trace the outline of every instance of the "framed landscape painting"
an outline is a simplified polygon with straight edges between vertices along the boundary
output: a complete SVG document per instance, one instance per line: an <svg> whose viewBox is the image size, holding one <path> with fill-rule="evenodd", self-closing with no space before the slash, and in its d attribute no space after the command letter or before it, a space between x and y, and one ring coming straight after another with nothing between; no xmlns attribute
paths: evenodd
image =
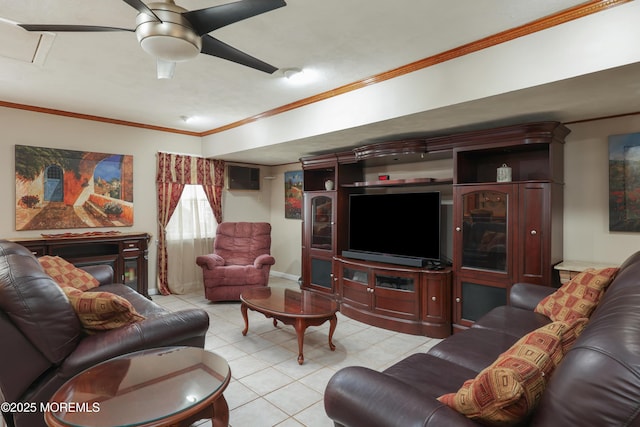
<svg viewBox="0 0 640 427"><path fill-rule="evenodd" d="M303 182L303 176L302 171L290 171L285 173L285 218L294 219L302 219L302 204Z"/></svg>
<svg viewBox="0 0 640 427"><path fill-rule="evenodd" d="M133 226L133 156L127 155L101 153L16 145L15 150L16 212L15 230L34 230Z"/></svg>
<svg viewBox="0 0 640 427"><path fill-rule="evenodd" d="M609 231L623 231L640 232L640 133L631 133L633 134L615 135L609 137Z"/></svg>

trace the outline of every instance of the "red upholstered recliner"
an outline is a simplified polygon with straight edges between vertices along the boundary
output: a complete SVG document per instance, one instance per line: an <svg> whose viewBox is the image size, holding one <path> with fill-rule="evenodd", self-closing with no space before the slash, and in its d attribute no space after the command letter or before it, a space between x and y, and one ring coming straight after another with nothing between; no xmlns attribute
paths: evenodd
<svg viewBox="0 0 640 427"><path fill-rule="evenodd" d="M267 286L271 267L275 262L274 257L270 255L271 237L271 227L270 223L230 222L225 222L218 225L214 242L214 253L197 257L196 262L203 270L205 297L211 301L229 301L238 300L243 290L252 287Z"/></svg>

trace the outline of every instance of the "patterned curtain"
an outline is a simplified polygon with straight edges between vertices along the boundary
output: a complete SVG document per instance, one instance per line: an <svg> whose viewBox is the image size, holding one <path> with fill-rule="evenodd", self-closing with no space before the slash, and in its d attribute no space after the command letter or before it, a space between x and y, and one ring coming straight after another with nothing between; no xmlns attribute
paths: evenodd
<svg viewBox="0 0 640 427"><path fill-rule="evenodd" d="M157 177L158 227L158 267L159 291L165 295L170 294L167 277L167 256L166 227L177 205L185 184L198 184L202 185L212 208L217 222L222 222L222 189L224 185L224 161L207 159L189 156L159 152L157 156Z"/></svg>
<svg viewBox="0 0 640 427"><path fill-rule="evenodd" d="M205 183L202 184L206 195L214 214L214 217L219 225L222 221L222 194L224 183L224 171L225 163L221 160L212 160L207 163L208 171L205 171L205 175L209 180Z"/></svg>

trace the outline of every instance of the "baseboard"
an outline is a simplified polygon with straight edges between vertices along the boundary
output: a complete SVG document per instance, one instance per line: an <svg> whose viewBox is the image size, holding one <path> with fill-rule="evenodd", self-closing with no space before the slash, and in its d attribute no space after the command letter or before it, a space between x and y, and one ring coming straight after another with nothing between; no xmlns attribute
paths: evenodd
<svg viewBox="0 0 640 427"><path fill-rule="evenodd" d="M297 282L300 276L271 270L270 275L283 278Z"/></svg>
<svg viewBox="0 0 640 427"><path fill-rule="evenodd" d="M296 282L299 280L300 276L285 273L271 270L273 271L270 271L270 275L287 279ZM148 292L150 296L156 295L160 295L160 293L157 288L150 288L149 287Z"/></svg>

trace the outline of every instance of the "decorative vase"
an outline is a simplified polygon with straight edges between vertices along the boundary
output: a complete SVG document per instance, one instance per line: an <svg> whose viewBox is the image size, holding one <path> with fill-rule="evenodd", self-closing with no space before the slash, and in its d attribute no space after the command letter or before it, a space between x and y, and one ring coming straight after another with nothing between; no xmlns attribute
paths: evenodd
<svg viewBox="0 0 640 427"><path fill-rule="evenodd" d="M512 168L508 167L506 163L503 163L501 167L497 168L497 182L511 182L512 180Z"/></svg>
<svg viewBox="0 0 640 427"><path fill-rule="evenodd" d="M325 184L325 189L328 190L333 190L334 188L334 181L329 179L330 180L326 180L324 184Z"/></svg>

